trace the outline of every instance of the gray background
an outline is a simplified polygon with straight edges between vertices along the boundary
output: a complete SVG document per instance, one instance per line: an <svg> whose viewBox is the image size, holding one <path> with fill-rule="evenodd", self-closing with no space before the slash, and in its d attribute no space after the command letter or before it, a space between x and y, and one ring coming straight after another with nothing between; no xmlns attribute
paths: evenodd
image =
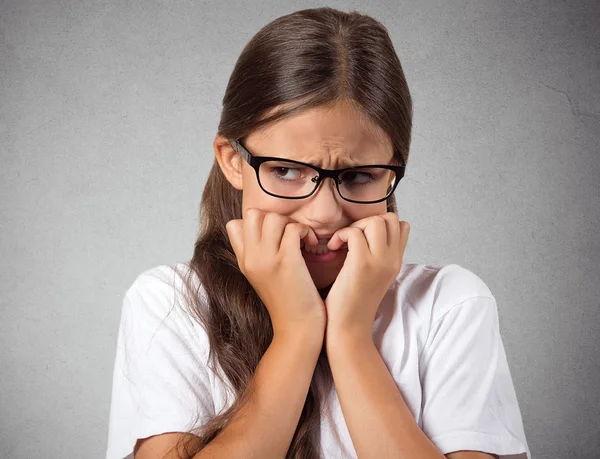
<svg viewBox="0 0 600 459"><path fill-rule="evenodd" d="M212 147L226 81L243 46L263 25L281 15L322 3L286 1L248 2L15 0L0 2L0 232L1 236L0 453L1 458L104 458L117 330L123 293L138 274L152 266L190 259L197 231L200 196L214 155ZM388 2L331 2L326 5L370 14L386 24L402 63L415 104L413 140L406 176L396 191L401 218L412 224L405 263L460 264L482 277L498 300L501 330L524 421L527 438L534 458L597 458L600 451L600 371L598 363L600 282L599 211L600 1L449 1Z"/></svg>

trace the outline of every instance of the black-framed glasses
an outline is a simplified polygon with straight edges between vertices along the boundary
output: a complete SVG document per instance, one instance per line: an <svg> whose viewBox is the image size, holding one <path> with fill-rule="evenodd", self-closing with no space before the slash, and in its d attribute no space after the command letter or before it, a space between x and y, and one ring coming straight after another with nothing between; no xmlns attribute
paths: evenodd
<svg viewBox="0 0 600 459"><path fill-rule="evenodd" d="M404 175L405 165L370 165L350 167L334 170L321 168L305 163L289 159L276 157L254 156L241 144L241 139L228 139L235 151L239 153L255 171L259 185L264 192L272 196L285 199L302 199L311 196L318 188L320 184L325 178L330 177L334 180L336 187L341 198L352 203L370 204L384 201L392 195Z"/></svg>

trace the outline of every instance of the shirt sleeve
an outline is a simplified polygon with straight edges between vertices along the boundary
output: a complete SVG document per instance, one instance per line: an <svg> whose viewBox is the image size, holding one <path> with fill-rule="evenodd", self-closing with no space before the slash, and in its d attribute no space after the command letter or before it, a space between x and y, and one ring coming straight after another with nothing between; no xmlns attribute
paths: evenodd
<svg viewBox="0 0 600 459"><path fill-rule="evenodd" d="M132 456L136 440L167 432L187 432L214 415L214 407L206 363L205 339L175 303L174 289L155 277L142 274L130 287L123 299L113 376L106 459L121 459Z"/></svg>
<svg viewBox="0 0 600 459"><path fill-rule="evenodd" d="M493 297L477 296L452 307L432 325L420 360L420 370L423 394L422 405L422 417L423 431L443 454L463 450L474 450L498 455L502 459L531 459L525 436L521 415L502 340L500 335L496 301Z"/></svg>

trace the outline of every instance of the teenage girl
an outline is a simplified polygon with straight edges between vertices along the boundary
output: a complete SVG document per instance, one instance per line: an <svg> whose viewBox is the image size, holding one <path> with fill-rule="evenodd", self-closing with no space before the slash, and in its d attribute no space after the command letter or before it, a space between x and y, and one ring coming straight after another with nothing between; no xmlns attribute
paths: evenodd
<svg viewBox="0 0 600 459"><path fill-rule="evenodd" d="M412 126L412 101L401 65L385 27L370 16L324 8L299 11L279 18L262 28L244 48L227 85L214 148L215 159L202 196L200 233L190 262L157 266L138 275L124 297L113 380L107 459L175 459L320 458L477 459L530 457L518 404L500 334L496 300L480 277L458 265L435 266L402 263L410 229L408 223L399 219L394 194L407 166Z"/></svg>

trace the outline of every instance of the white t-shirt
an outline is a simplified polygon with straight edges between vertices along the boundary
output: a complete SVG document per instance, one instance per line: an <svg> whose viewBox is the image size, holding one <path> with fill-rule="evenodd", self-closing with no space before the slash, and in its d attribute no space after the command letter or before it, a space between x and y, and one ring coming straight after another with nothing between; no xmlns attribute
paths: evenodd
<svg viewBox="0 0 600 459"><path fill-rule="evenodd" d="M421 264L404 264L380 305L373 327L374 342L418 425L443 454L460 450L474 450L497 454L502 459L531 459L516 395L500 333L496 300L483 280L467 269L455 264L440 267ZM183 289L181 277L188 268L186 263L177 263L176 270L166 265L157 266L140 274L124 295L113 376L106 459L133 458L133 449L137 439L168 432L187 432L200 409L202 423L232 404L233 392L223 385L208 367L208 338L200 323L187 313L179 298ZM337 392L333 389L328 404L331 408L321 420L321 440L324 459L357 458L340 406Z"/></svg>

